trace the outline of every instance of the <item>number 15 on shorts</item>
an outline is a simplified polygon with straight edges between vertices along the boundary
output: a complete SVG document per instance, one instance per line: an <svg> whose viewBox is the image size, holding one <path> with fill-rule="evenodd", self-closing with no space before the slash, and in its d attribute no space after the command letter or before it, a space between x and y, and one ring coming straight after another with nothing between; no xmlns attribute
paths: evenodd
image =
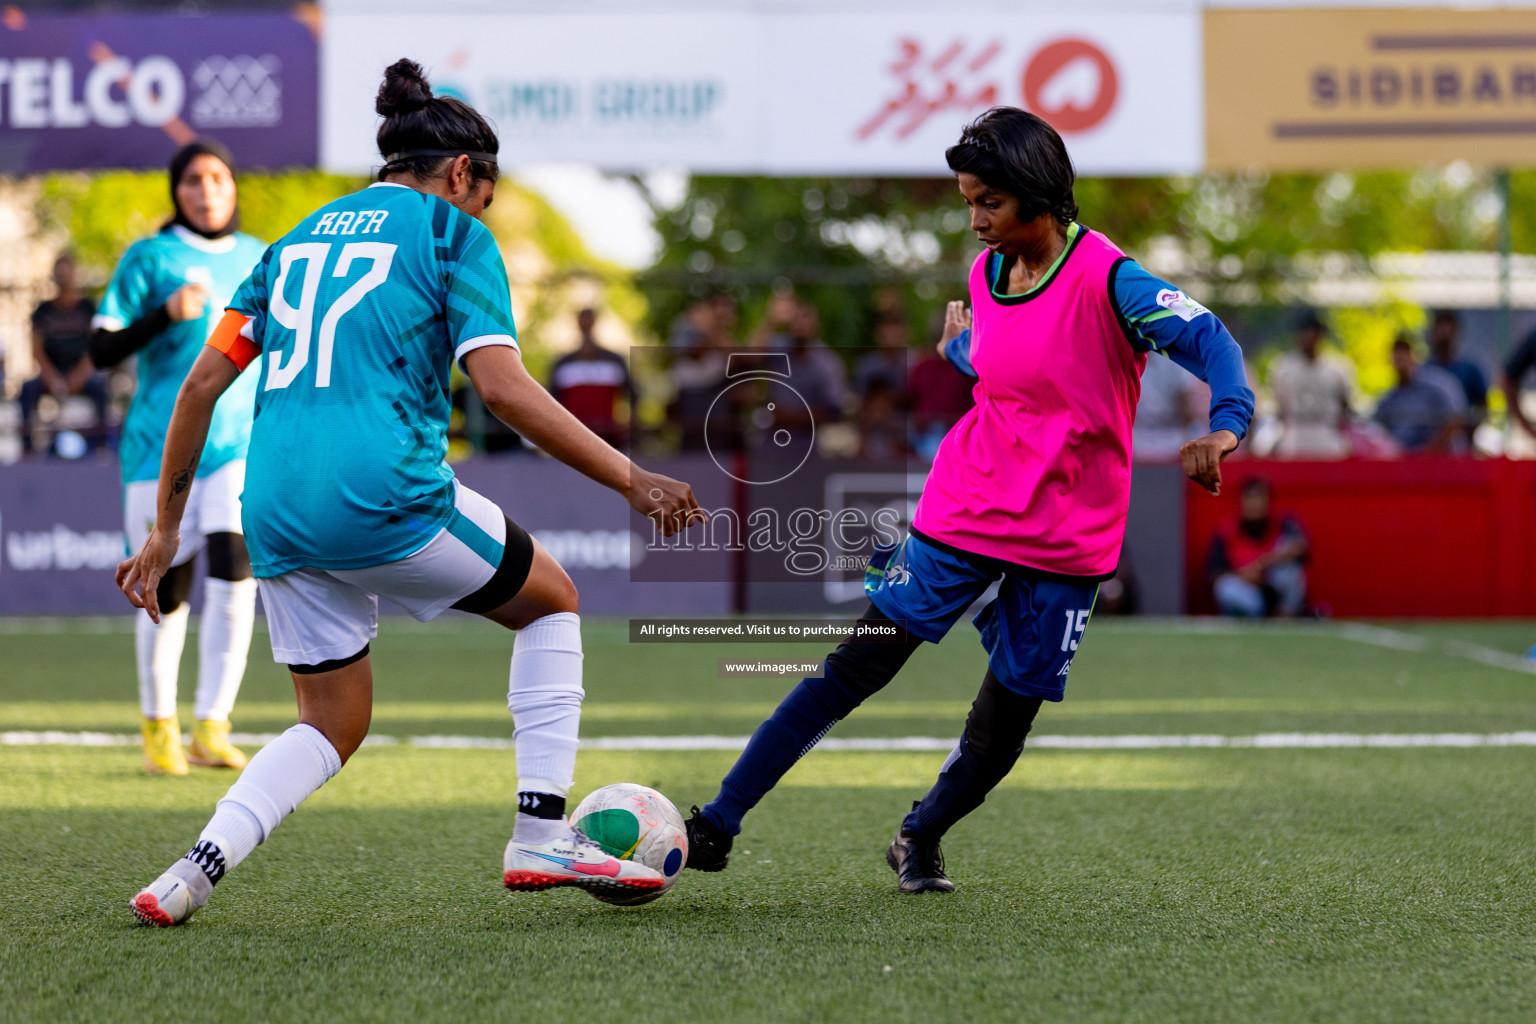
<svg viewBox="0 0 1536 1024"><path fill-rule="evenodd" d="M1074 611L1069 609L1064 610L1065 620L1065 628L1060 648L1062 652L1075 652L1078 648L1091 613L1091 607Z"/></svg>

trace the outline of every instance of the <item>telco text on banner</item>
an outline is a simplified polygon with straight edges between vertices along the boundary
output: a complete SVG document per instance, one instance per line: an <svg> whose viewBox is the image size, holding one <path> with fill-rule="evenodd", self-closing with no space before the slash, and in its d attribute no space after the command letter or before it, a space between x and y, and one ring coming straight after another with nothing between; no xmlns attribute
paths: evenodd
<svg viewBox="0 0 1536 1024"><path fill-rule="evenodd" d="M317 155L318 47L314 23L283 14L185 16L109 15L32 16L10 7L0 18L0 173L25 173L62 168L162 168L177 146L199 135L210 135L228 144L243 167L314 166Z"/></svg>

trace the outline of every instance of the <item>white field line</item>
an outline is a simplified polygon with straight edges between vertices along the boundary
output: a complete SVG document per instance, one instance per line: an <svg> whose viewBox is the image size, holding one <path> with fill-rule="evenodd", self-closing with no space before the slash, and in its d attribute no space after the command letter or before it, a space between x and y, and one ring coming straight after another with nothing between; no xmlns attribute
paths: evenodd
<svg viewBox="0 0 1536 1024"><path fill-rule="evenodd" d="M1476 662L1487 666L1528 674L1536 674L1536 662L1521 656L1481 645L1454 640L1444 640L1436 644L1429 638L1396 630L1354 623L1346 623L1339 626L1335 635L1344 640L1408 652L1422 652L1438 648L1439 653Z"/></svg>
<svg viewBox="0 0 1536 1024"><path fill-rule="evenodd" d="M1239 736L1189 734L1185 735L1037 736L1030 739L1030 748L1080 750L1235 749L1444 748L1498 747L1536 747L1536 731L1501 733L1366 734L1352 733L1273 733ZM739 751L745 747L749 737L705 736L640 736L587 738L581 742L582 749L617 751ZM136 734L50 731L16 731L0 733L0 746L61 745L83 747L137 746L141 741ZM817 750L844 751L949 751L956 744L953 738L923 737L827 739L818 744ZM400 737L377 735L364 740L364 746L409 746L428 749L513 749L514 743L508 738L460 736L420 736ZM242 745L260 746L276 738L276 734L235 734L230 739Z"/></svg>

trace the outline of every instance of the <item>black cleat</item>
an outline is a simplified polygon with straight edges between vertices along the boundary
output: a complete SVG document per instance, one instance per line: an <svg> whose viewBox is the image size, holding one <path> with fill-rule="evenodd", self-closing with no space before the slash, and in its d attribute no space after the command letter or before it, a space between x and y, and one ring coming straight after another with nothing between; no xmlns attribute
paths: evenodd
<svg viewBox="0 0 1536 1024"><path fill-rule="evenodd" d="M688 844L687 868L707 872L719 872L726 868L734 838L723 832L702 814L699 807L693 805L691 815L686 824Z"/></svg>
<svg viewBox="0 0 1536 1024"><path fill-rule="evenodd" d="M888 863L898 876L898 888L902 893L953 892L956 886L945 876L939 842L927 843L903 830L897 836L888 849L886 857Z"/></svg>

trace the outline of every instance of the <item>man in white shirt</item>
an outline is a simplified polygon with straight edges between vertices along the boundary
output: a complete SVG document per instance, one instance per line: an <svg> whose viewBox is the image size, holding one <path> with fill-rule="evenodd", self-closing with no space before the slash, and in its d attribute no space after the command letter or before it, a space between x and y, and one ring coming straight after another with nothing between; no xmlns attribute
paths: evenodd
<svg viewBox="0 0 1536 1024"><path fill-rule="evenodd" d="M1274 453L1277 458L1300 459L1339 459L1350 455L1350 444L1343 429L1350 411L1355 385L1353 368L1345 361L1319 351L1326 329L1314 311L1308 310L1297 324L1296 349L1277 358L1269 372L1269 384L1277 406L1282 432Z"/></svg>

